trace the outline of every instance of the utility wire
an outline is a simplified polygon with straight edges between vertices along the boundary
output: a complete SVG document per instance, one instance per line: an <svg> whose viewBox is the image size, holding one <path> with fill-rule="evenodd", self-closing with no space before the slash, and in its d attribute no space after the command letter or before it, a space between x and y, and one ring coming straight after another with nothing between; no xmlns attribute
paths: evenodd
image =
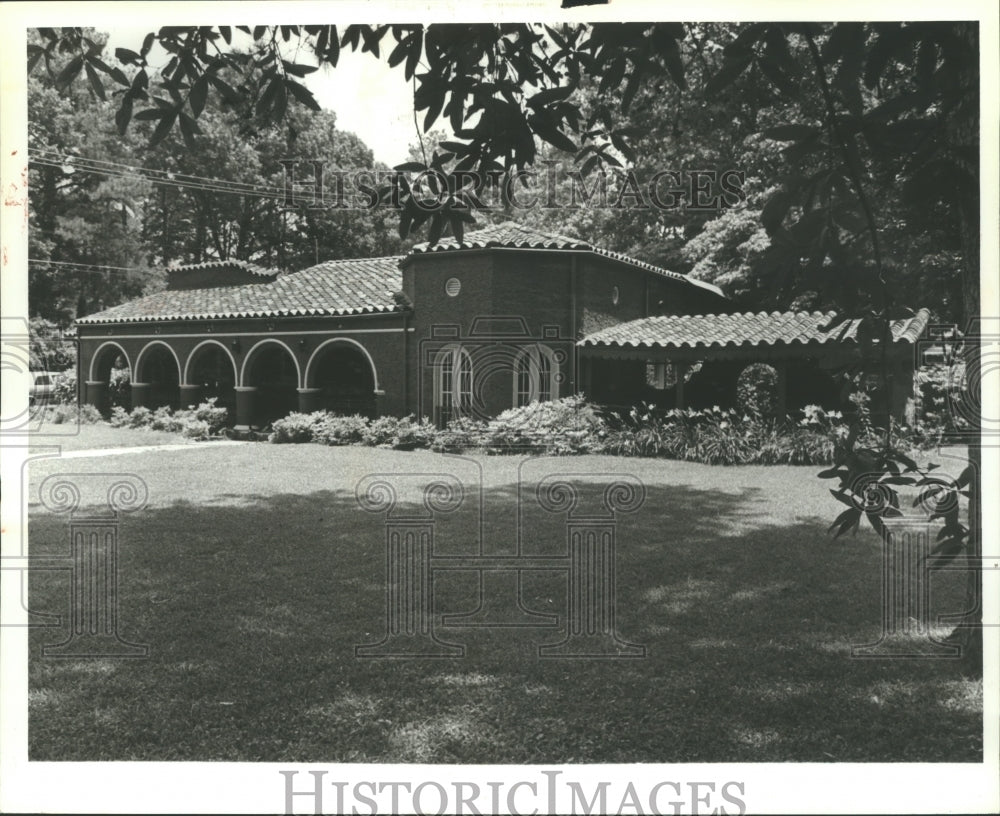
<svg viewBox="0 0 1000 816"><path fill-rule="evenodd" d="M39 265L65 267L71 267L83 270L125 272L135 272L146 271L136 267L123 267L94 264L81 263L29 258L28 261L29 265Z"/></svg>
<svg viewBox="0 0 1000 816"><path fill-rule="evenodd" d="M35 164L64 170L67 166L79 171L101 174L109 177L142 179L161 186L251 196L270 199L285 199L290 190L284 186L263 185L212 178L166 170L138 167L121 163L66 154L56 151L29 147L29 158ZM306 181L290 188L297 194L311 193L314 185Z"/></svg>

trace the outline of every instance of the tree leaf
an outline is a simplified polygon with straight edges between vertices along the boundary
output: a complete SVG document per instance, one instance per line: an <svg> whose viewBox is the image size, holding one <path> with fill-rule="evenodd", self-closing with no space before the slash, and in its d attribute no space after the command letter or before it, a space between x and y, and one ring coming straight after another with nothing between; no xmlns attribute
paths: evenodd
<svg viewBox="0 0 1000 816"><path fill-rule="evenodd" d="M131 96L127 94L123 97L120 107L115 114L116 125L120 135L124 136L132 118L133 106L133 100Z"/></svg>
<svg viewBox="0 0 1000 816"><path fill-rule="evenodd" d="M454 236L458 243L462 243L464 235L464 225L462 215L461 213L454 213L450 219L450 225Z"/></svg>
<svg viewBox="0 0 1000 816"><path fill-rule="evenodd" d="M257 103L256 110L257 116L264 116L270 111L275 103L282 85L282 79L273 72L270 76L270 81L264 91Z"/></svg>
<svg viewBox="0 0 1000 816"><path fill-rule="evenodd" d="M134 118L139 121L149 121L161 119L170 114L169 111L162 108L147 108L135 114Z"/></svg>
<svg viewBox="0 0 1000 816"><path fill-rule="evenodd" d="M138 63L142 61L142 57L137 53L127 48L116 48L115 55L118 60L126 64Z"/></svg>
<svg viewBox="0 0 1000 816"><path fill-rule="evenodd" d="M97 72L88 61L85 65L86 73L92 89L95 93L102 101L106 101L106 93L102 82Z"/></svg>
<svg viewBox="0 0 1000 816"><path fill-rule="evenodd" d="M753 61L752 54L742 52L737 56L727 57L722 67L707 83L704 91L706 98L710 98L732 84L747 68Z"/></svg>
<svg viewBox="0 0 1000 816"><path fill-rule="evenodd" d="M408 52L404 69L404 75L406 80L411 80L415 74L423 48L423 31L419 30L412 34L413 41Z"/></svg>
<svg viewBox="0 0 1000 816"><path fill-rule="evenodd" d="M180 128L185 144L189 150L194 150L196 146L195 136L198 131L195 123L193 119L183 113L178 114Z"/></svg>
<svg viewBox="0 0 1000 816"><path fill-rule="evenodd" d="M413 209L409 201L407 206L404 207L401 213L398 231L400 239L405 240L410 233L413 222Z"/></svg>
<svg viewBox="0 0 1000 816"><path fill-rule="evenodd" d="M779 229L793 202L792 196L786 190L779 190L770 197L762 209L760 219L762 224L769 234Z"/></svg>
<svg viewBox="0 0 1000 816"><path fill-rule="evenodd" d="M798 97L799 89L795 81L784 72L777 61L768 55L757 58L757 64L761 71L778 90L790 97Z"/></svg>
<svg viewBox="0 0 1000 816"><path fill-rule="evenodd" d="M291 80L285 79L285 87L297 101L314 111L320 111L321 107L309 89L302 85Z"/></svg>
<svg viewBox="0 0 1000 816"><path fill-rule="evenodd" d="M188 101L195 117L200 116L204 108L207 99L208 81L208 75L202 75L193 85L188 97Z"/></svg>
<svg viewBox="0 0 1000 816"><path fill-rule="evenodd" d="M70 61L62 70L56 78L55 83L56 88L61 90L65 88L74 81L83 68L84 60L83 56L77 56Z"/></svg>
<svg viewBox="0 0 1000 816"><path fill-rule="evenodd" d="M677 41L674 37L669 37L663 41L663 46L661 50L661 56L669 74L676 85L683 90L687 88L684 65L682 60L679 46Z"/></svg>
<svg viewBox="0 0 1000 816"><path fill-rule="evenodd" d="M550 103L564 100L571 96L574 90L573 86L567 85L544 89L528 98L527 103L530 107L537 109Z"/></svg>
<svg viewBox="0 0 1000 816"><path fill-rule="evenodd" d="M177 116L176 112L169 112L161 118L152 135L149 144L150 147L155 146L164 140L172 128ZM139 118L137 114L136 118Z"/></svg>
<svg viewBox="0 0 1000 816"><path fill-rule="evenodd" d="M300 78L302 78L318 70L318 66L312 66L303 64L293 63L282 60L282 64L287 74Z"/></svg>
<svg viewBox="0 0 1000 816"><path fill-rule="evenodd" d="M209 80L227 103L234 105L240 104L242 98L238 92L231 86L215 74L209 74Z"/></svg>
<svg viewBox="0 0 1000 816"><path fill-rule="evenodd" d="M428 241L431 246L435 245L439 242L443 230L444 222L443 215L439 212L434 214L428 234Z"/></svg>

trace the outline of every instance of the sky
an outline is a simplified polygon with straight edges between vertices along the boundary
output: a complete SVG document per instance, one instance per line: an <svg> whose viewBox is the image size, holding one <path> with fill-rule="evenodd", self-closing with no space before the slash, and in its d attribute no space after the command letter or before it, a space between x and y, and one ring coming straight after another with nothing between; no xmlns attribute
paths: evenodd
<svg viewBox="0 0 1000 816"><path fill-rule="evenodd" d="M395 69L389 68L384 58L380 60L367 53L343 51L336 68L326 65L301 80L310 89L321 106L336 113L338 129L355 133L373 151L375 159L391 166L407 161L409 145L417 142L417 133L413 119L412 85L405 80L401 65ZM106 54L113 55L116 48L125 47L137 51L150 27L123 27L110 31ZM150 56L151 65L165 65L164 52L154 49ZM310 54L300 53L295 60L307 64L316 64ZM435 127L447 126L439 120Z"/></svg>

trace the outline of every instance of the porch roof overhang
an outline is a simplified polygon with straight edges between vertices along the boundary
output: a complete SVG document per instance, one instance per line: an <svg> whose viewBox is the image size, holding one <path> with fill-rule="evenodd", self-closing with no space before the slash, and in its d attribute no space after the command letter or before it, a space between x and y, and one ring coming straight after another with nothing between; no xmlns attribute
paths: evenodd
<svg viewBox="0 0 1000 816"><path fill-rule="evenodd" d="M622 323L591 334L578 341L577 346L583 357L679 362L712 359L783 359L819 356L834 361L851 357L859 347L858 337L861 319L851 319L835 324L836 312L788 312L653 316ZM922 309L912 316L892 322L892 339L900 354L910 354L912 346L924 332L930 317L928 310Z"/></svg>

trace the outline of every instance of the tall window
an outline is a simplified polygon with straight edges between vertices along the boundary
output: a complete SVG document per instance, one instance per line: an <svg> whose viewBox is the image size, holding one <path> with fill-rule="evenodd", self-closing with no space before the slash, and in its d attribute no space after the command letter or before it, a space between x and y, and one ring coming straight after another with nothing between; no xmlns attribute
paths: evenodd
<svg viewBox="0 0 1000 816"><path fill-rule="evenodd" d="M552 350L545 345L534 345L521 351L516 360L514 372L514 407L522 407L535 401L544 402L558 397L558 363Z"/></svg>
<svg viewBox="0 0 1000 816"><path fill-rule="evenodd" d="M436 421L439 427L446 425L450 420L467 414L471 411L473 374L471 357L466 350L459 346L446 346L438 352L435 358L435 405Z"/></svg>

